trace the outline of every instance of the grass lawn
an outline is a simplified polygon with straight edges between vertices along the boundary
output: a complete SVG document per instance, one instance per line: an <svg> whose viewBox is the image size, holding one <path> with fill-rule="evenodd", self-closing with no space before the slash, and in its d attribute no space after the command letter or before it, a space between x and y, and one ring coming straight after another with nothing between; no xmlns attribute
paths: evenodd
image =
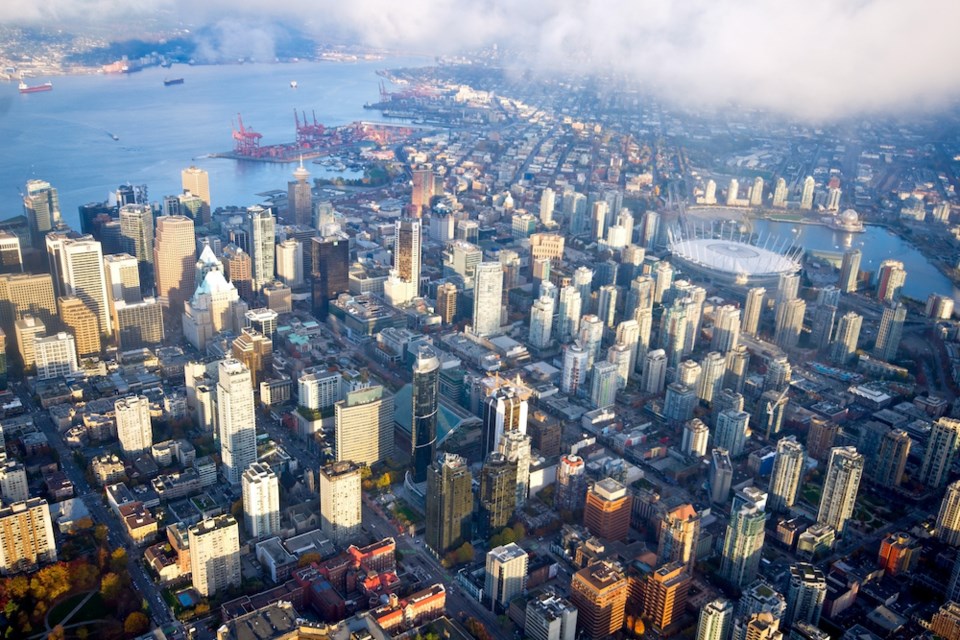
<svg viewBox="0 0 960 640"><path fill-rule="evenodd" d="M73 610L76 606L89 592L81 592L68 597L58 603L50 610L49 617L49 622L51 627L59 624L68 613ZM77 612L78 617L81 612Z"/></svg>
<svg viewBox="0 0 960 640"><path fill-rule="evenodd" d="M107 618L111 613L99 593L95 593L77 613L65 623L70 624ZM90 591L75 594L58 603L50 612L49 621L52 627L62 622L65 618Z"/></svg>
<svg viewBox="0 0 960 640"><path fill-rule="evenodd" d="M88 621L108 618L114 613L109 609L98 592L69 620L69 624Z"/></svg>

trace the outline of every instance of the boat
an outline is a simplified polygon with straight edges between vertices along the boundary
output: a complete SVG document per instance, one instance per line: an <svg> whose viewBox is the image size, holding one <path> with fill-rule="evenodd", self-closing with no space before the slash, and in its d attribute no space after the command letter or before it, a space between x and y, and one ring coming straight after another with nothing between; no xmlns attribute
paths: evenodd
<svg viewBox="0 0 960 640"><path fill-rule="evenodd" d="M164 79L164 86L170 86L175 85L184 84L184 78L180 78Z"/></svg>
<svg viewBox="0 0 960 640"><path fill-rule="evenodd" d="M115 134L111 132L107 132L108 135L115 141L119 141L120 137Z"/></svg>
<svg viewBox="0 0 960 640"><path fill-rule="evenodd" d="M20 94L51 91L53 87L52 83L48 82L42 84L31 86L27 85L22 79L18 86Z"/></svg>
<svg viewBox="0 0 960 640"><path fill-rule="evenodd" d="M297 80L296 82L295 80L290 82L290 86L292 89L296 89L298 86Z"/></svg>

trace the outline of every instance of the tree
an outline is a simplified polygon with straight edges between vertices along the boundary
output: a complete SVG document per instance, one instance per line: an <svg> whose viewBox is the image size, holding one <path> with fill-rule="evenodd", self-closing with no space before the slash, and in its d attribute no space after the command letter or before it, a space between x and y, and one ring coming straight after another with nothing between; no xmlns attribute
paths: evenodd
<svg viewBox="0 0 960 640"><path fill-rule="evenodd" d="M94 529L94 538L98 544L103 545L107 540L109 531L107 526L103 524L98 524Z"/></svg>
<svg viewBox="0 0 960 640"><path fill-rule="evenodd" d="M149 618L142 612L137 611L128 615L124 622L124 632L131 635L140 635L144 633L148 630L150 625Z"/></svg>
<svg viewBox="0 0 960 640"><path fill-rule="evenodd" d="M526 528L522 522L517 522L512 529L514 533L515 540L522 540L527 537L527 533Z"/></svg>
<svg viewBox="0 0 960 640"><path fill-rule="evenodd" d="M382 491L389 489L392 483L390 473L385 471L378 479L376 483L377 488Z"/></svg>
<svg viewBox="0 0 960 640"><path fill-rule="evenodd" d="M51 631L47 636L47 640L65 640L66 636L63 626L58 624Z"/></svg>
<svg viewBox="0 0 960 640"><path fill-rule="evenodd" d="M372 475L372 471L370 467L364 464L360 469L360 474L361 480L366 480L370 479Z"/></svg>
<svg viewBox="0 0 960 640"><path fill-rule="evenodd" d="M121 547L114 550L110 556L110 570L115 573L122 573L127 570L127 553L125 549Z"/></svg>
<svg viewBox="0 0 960 640"><path fill-rule="evenodd" d="M312 552L310 553L306 553L301 556L298 562L298 568L308 566L315 562L319 563L323 560L319 553Z"/></svg>
<svg viewBox="0 0 960 640"><path fill-rule="evenodd" d="M121 594L122 590L122 582L119 576L114 573L107 573L101 580L101 585L100 592L103 598L109 603L115 603Z"/></svg>
<svg viewBox="0 0 960 640"><path fill-rule="evenodd" d="M475 554L472 544L468 542L464 542L455 552L455 559L458 564L464 564L472 561Z"/></svg>

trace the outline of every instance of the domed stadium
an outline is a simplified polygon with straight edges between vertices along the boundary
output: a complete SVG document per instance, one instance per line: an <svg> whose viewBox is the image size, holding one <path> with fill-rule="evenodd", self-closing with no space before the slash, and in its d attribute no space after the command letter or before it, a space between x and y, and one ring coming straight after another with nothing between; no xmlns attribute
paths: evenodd
<svg viewBox="0 0 960 640"><path fill-rule="evenodd" d="M800 271L801 265L799 258L802 248L780 241L769 239L762 246L749 242L743 237L695 237L678 230L670 230L668 247L675 263L686 271L698 274L713 281L741 286L764 286L777 284L781 275L790 274Z"/></svg>

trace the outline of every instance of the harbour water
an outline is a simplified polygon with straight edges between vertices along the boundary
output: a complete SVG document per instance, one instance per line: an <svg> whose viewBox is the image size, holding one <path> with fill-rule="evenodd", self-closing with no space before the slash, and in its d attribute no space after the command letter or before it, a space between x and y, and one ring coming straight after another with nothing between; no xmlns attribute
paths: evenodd
<svg viewBox="0 0 960 640"><path fill-rule="evenodd" d="M875 273L883 260L894 259L903 262L907 273L904 289L904 295L924 302L930 293L952 294L955 300L960 301L960 290L916 249L909 243L883 227L867 225L863 233L847 233L819 225L806 225L757 219L752 222L755 233L789 239L808 250L842 253L846 249L857 248L863 252L861 270Z"/></svg>
<svg viewBox="0 0 960 640"><path fill-rule="evenodd" d="M32 78L31 84L52 80L54 91L20 95L15 82L0 86L0 138L3 142L3 160L0 164L0 219L22 212L20 193L29 178L45 179L58 188L64 220L79 229L77 207L85 203L104 200L121 183L146 184L151 202L181 192L180 170L193 164L209 171L212 206L253 204L262 201L255 194L275 189L285 189L294 165L209 158L207 154L232 150L231 126L241 113L245 125L263 134L261 145L294 141L294 108L328 126L378 118L378 112L363 110L363 103L378 101L378 69L426 63L422 60L393 59L352 63L318 62L216 66L175 66L168 69L154 68L131 74ZM331 170L309 162L305 165L314 177L329 175ZM184 78L184 84L164 86L165 78Z"/></svg>

